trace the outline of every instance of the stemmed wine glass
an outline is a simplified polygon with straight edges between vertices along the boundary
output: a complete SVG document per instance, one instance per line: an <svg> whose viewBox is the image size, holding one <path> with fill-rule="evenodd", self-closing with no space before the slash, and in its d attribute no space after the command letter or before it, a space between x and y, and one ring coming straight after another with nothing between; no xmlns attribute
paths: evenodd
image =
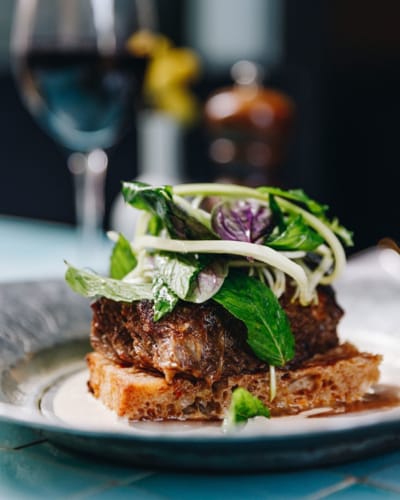
<svg viewBox="0 0 400 500"><path fill-rule="evenodd" d="M127 42L132 35L142 30L153 29L154 13L150 0L16 0L16 4L11 43L13 71L23 99L28 109L43 129L69 152L68 166L74 177L77 222L80 229L86 250L99 238L103 221L104 203L104 184L108 161L104 150L117 142L134 116L146 66L146 56L129 52Z"/></svg>

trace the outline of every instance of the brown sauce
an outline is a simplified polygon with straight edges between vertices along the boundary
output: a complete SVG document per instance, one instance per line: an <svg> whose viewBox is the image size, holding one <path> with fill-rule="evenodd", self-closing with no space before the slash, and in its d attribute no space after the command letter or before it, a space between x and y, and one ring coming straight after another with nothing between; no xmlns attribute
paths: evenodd
<svg viewBox="0 0 400 500"><path fill-rule="evenodd" d="M310 415L306 418L315 418L337 416L353 413L375 410L385 410L400 406L400 386L384 385L377 385L373 393L365 395L361 400L350 403L337 406L331 409Z"/></svg>

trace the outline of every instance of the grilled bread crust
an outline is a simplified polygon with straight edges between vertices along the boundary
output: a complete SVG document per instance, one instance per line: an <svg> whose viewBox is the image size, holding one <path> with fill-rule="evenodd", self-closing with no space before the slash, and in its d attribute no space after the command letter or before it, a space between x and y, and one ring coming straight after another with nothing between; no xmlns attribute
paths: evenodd
<svg viewBox="0 0 400 500"><path fill-rule="evenodd" d="M272 402L269 397L269 389L270 383L269 370L256 373L228 376L210 385L204 380L175 377L169 384L161 374L148 372L132 367L124 367L108 359L98 352L88 353L87 360L90 375L88 386L92 393L119 416L134 420L219 420L223 418L231 400L232 390L239 386L248 390L266 404L275 416L291 414L320 407L332 407L357 401L378 381L381 356L360 352L351 343L345 343L322 354L317 354L297 368L289 370L276 369L277 394Z"/></svg>

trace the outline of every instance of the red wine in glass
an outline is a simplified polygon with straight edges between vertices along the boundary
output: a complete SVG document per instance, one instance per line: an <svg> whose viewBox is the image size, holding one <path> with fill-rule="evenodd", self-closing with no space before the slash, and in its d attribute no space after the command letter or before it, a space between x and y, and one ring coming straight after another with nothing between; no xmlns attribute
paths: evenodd
<svg viewBox="0 0 400 500"><path fill-rule="evenodd" d="M32 115L48 134L65 147L73 151L89 152L99 148L107 148L118 142L129 126L134 118L141 92L147 59L135 57L126 51L117 52L109 55L87 49L77 50L53 50L49 48L31 48L27 53L19 56L15 64L18 83L25 102Z"/></svg>
<svg viewBox="0 0 400 500"><path fill-rule="evenodd" d="M128 129L135 116L142 89L147 60L132 53L127 49L131 36L143 30L150 30L154 24L154 13L151 0L16 0L16 4L11 43L13 70L23 100L31 114L47 134L71 153L68 160L69 169L74 175L77 218L87 249L98 241L99 230L102 226L104 206L104 184L108 161L104 150L117 143Z"/></svg>

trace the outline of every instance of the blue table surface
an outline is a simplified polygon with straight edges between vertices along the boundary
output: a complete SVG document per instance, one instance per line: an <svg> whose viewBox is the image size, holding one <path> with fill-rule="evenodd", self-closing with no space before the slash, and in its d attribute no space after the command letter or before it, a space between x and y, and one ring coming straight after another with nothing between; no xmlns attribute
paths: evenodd
<svg viewBox="0 0 400 500"><path fill-rule="evenodd" d="M36 431L12 424L0 423L0 499L31 499L36 498L67 499L123 499L127 498L144 499L304 499L347 499L400 498L400 450L360 461L328 467L278 473L270 472L251 474L200 474L146 470L93 459L60 449L46 440ZM72 228L59 225L4 217L0 217L0 281L6 282L16 280L39 279L62 276L64 271L63 259L79 254L76 234ZM106 245L98 254L99 267L105 263Z"/></svg>

